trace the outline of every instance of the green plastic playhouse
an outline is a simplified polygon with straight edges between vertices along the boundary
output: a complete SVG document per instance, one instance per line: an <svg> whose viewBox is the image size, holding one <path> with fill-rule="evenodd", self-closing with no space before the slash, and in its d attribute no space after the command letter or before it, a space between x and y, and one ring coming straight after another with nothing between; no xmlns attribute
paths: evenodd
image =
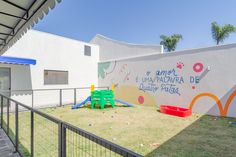
<svg viewBox="0 0 236 157"><path fill-rule="evenodd" d="M115 106L115 102L121 103L127 107L133 107L133 105L123 101L114 98L114 89L115 87L113 83L111 89L112 90L94 90L94 85L91 85L91 95L85 100L80 103L76 104L72 106L72 109L76 109L80 107L85 105L86 103L91 101L91 108L94 109L95 107L95 105L99 105L101 109L104 109L106 105L111 104L113 109Z"/></svg>
<svg viewBox="0 0 236 157"><path fill-rule="evenodd" d="M113 90L91 90L91 108L94 109L95 107L95 105L100 105L100 108L103 109L105 108L105 105L110 104L112 105L112 109L113 108L115 107L114 94Z"/></svg>

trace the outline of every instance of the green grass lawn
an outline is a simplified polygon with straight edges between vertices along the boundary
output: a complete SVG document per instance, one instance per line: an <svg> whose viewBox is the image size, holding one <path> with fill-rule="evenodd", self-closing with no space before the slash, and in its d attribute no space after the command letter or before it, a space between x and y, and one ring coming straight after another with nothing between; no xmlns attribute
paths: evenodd
<svg viewBox="0 0 236 157"><path fill-rule="evenodd" d="M236 152L236 125L230 124L230 122L236 121L234 118L222 118L197 114L194 114L190 117L186 118L182 118L166 115L158 112L156 108L152 107L137 106L133 107L121 107L109 108L102 110L98 109L92 110L88 108L82 108L75 110L71 110L69 105L65 107L43 109L41 110L60 119L70 123L92 133L141 154L145 156L178 157L200 157L198 156L214 157L218 156L220 157L235 156ZM56 125L41 118L39 118L35 123L35 142L37 143L35 146L35 152L36 156L56 156L57 146L56 142L57 138L57 127ZM25 130L20 136L22 146L25 150L29 149L29 141L28 137L29 129L29 124L27 122L20 124L20 129ZM24 122L29 120L29 113L22 113L19 115ZM84 156L82 155L78 155L72 150L67 150L74 154L70 156ZM67 137L72 137L75 135L72 134ZM74 145L72 141L70 145ZM11 119L15 117L12 115Z"/></svg>

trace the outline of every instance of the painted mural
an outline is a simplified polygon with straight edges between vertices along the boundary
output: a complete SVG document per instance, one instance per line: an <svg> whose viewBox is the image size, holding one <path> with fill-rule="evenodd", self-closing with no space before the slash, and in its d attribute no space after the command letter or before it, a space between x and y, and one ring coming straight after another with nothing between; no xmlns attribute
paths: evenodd
<svg viewBox="0 0 236 157"><path fill-rule="evenodd" d="M225 116L223 117L227 116L228 111L229 107L232 103L233 100L236 96L236 90L234 90L229 96L224 106L223 105L221 101L216 95L209 93L201 93L194 97L189 106L190 109L193 109L194 104L195 105L197 100L203 97L208 97L214 100L217 106L218 106L218 111L219 109L220 116Z"/></svg>
<svg viewBox="0 0 236 157"><path fill-rule="evenodd" d="M115 92L116 97L122 100L132 103L146 106L151 105L151 106L165 104L184 107L193 109L193 111L205 113L220 116L228 116L228 111L231 105L235 104L234 97L236 96L236 92L235 88L231 89L226 95L224 100L222 100L213 92L219 89L215 86L210 86L211 82L216 81L211 79L213 71L211 69L211 65L205 60L197 59L187 63L185 60L171 59L168 61L158 63L158 61L153 59L138 59L140 60L131 59L131 60L111 62L101 63L99 65L99 85L109 85L114 83L116 87ZM236 118L236 113L232 115Z"/></svg>
<svg viewBox="0 0 236 157"><path fill-rule="evenodd" d="M98 64L98 78L100 78L104 79L107 74L106 71L109 67L111 63L112 62L106 62L108 63L104 63Z"/></svg>
<svg viewBox="0 0 236 157"><path fill-rule="evenodd" d="M154 71L154 72L153 76L151 71L147 71L140 79L137 75L136 80L140 90L147 91L149 91L153 93L160 92L165 92L171 94L175 94L180 95L179 85L183 84L184 82L183 76L178 75L175 69L174 68L172 69L167 69Z"/></svg>

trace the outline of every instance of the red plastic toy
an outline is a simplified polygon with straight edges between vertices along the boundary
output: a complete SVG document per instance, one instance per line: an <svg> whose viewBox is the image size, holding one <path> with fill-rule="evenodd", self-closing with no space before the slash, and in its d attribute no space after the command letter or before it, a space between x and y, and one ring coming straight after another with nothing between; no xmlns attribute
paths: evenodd
<svg viewBox="0 0 236 157"><path fill-rule="evenodd" d="M160 111L163 113L176 116L183 117L187 117L192 115L192 110L190 109L184 108L173 106L165 105L161 105L160 107Z"/></svg>

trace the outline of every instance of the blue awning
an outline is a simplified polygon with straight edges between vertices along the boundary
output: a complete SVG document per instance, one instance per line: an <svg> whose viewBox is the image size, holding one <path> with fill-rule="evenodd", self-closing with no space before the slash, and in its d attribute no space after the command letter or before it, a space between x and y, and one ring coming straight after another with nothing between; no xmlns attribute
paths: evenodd
<svg viewBox="0 0 236 157"><path fill-rule="evenodd" d="M32 59L24 58L11 57L5 56L0 56L0 63L7 64L11 64L26 65L34 65L36 64L36 60Z"/></svg>

